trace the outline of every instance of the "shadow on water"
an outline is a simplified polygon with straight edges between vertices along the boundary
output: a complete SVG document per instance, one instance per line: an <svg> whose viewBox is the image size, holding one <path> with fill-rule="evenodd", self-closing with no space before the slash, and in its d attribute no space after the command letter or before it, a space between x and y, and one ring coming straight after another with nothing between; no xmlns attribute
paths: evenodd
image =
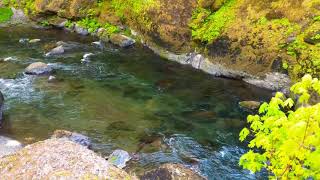
<svg viewBox="0 0 320 180"><path fill-rule="evenodd" d="M142 169L147 169L165 162L178 162L183 163L209 177L220 177L224 179L253 179L258 177L240 169L237 165L238 159L245 149L238 141L238 133L245 125L245 118L246 114L239 109L238 102L242 100L253 100L264 101L270 98L271 92L235 80L216 78L193 69L160 58L144 47L121 49L108 44L103 51L91 45L95 38L85 37L80 37L74 34L56 30L46 30L18 27L0 28L0 59L11 57L8 61L0 62L0 89L6 98L6 120L0 132L15 138L25 143L29 143L48 138L55 129L65 129L79 132L90 136L94 142L94 150L106 155L116 148L121 148L131 152L136 152L139 159L133 162L130 170L138 172ZM40 61L50 64L54 69L55 82L49 83L47 76L37 77L24 75L23 70L29 63ZM49 58L43 55L54 47L57 40L75 44L74 48L63 55ZM41 42L33 44L25 44L19 43L19 38L40 38ZM89 52L94 53L89 64L81 64L80 60L84 54Z"/></svg>

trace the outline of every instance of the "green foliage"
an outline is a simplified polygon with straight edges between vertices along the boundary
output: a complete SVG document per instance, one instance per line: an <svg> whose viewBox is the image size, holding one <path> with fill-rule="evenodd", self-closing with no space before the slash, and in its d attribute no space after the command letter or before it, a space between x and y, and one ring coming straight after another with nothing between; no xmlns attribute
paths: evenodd
<svg viewBox="0 0 320 180"><path fill-rule="evenodd" d="M240 140L243 141L249 137L251 140L248 146L251 150L240 158L239 164L244 168L254 172L260 171L264 167L272 173L271 179L320 179L320 173L320 102L311 102L311 98L319 97L320 93L320 82L317 78L312 79L311 75L305 75L302 80L291 87L291 92L295 94L298 98L296 105L292 98L286 98L282 93L278 93L273 97L269 103L263 103L260 108L258 115L252 115L248 116L247 120L251 128L244 128L240 133Z"/></svg>
<svg viewBox="0 0 320 180"><path fill-rule="evenodd" d="M190 26L192 30L192 35L193 39L202 41L203 42L209 43L213 42L216 38L218 38L229 23L234 20L235 16L234 6L235 6L237 1L235 0L229 0L225 2L225 3L221 8L214 12L211 11L203 8L199 8L193 13L192 20L190 24Z"/></svg>
<svg viewBox="0 0 320 180"><path fill-rule="evenodd" d="M120 29L116 26L113 25L109 23L106 23L104 26L104 27L106 30L107 35L109 36L113 34L121 32L120 31Z"/></svg>
<svg viewBox="0 0 320 180"><path fill-rule="evenodd" d="M316 16L312 19L315 21L320 21L320 14L319 16Z"/></svg>
<svg viewBox="0 0 320 180"><path fill-rule="evenodd" d="M0 8L0 23L6 22L6 21L10 20L11 16L12 18L13 13L11 9L9 8L3 7L5 8Z"/></svg>
<svg viewBox="0 0 320 180"><path fill-rule="evenodd" d="M69 20L67 20L66 24L65 22L65 27L70 28L73 26L73 22Z"/></svg>
<svg viewBox="0 0 320 180"><path fill-rule="evenodd" d="M83 19L82 19L76 23L81 27L88 29L89 34L90 33L95 32L99 27L100 29L101 25L96 19L92 19L87 17Z"/></svg>
<svg viewBox="0 0 320 180"><path fill-rule="evenodd" d="M289 66L287 62L283 62L282 64L282 68L286 70L290 67Z"/></svg>
<svg viewBox="0 0 320 180"><path fill-rule="evenodd" d="M46 26L50 26L50 23L46 20L40 22L41 26L48 27Z"/></svg>

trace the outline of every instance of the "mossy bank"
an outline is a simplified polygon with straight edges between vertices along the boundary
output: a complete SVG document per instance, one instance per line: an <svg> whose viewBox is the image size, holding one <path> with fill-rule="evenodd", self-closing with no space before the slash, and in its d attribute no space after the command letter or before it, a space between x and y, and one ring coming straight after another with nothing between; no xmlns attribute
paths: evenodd
<svg viewBox="0 0 320 180"><path fill-rule="evenodd" d="M320 76L320 1L316 0L278 0L272 1L260 0L150 0L50 0L3 0L2 5L23 9L30 18L39 22L43 25L58 24L64 19L68 19L64 26L71 27L76 25L86 29L91 33L96 33L98 29L102 27L106 30L97 34L103 39L108 40L113 33L120 33L133 36L150 47L159 54L184 64L190 64L195 67L215 75L244 79L248 82L259 85L264 83L263 78L267 81L276 77L285 77L273 73L278 72L289 75L294 80L306 73L312 74L315 78ZM288 85L287 80L283 81L280 79L268 82L274 86L270 89L278 90ZM271 87L267 84L262 86Z"/></svg>

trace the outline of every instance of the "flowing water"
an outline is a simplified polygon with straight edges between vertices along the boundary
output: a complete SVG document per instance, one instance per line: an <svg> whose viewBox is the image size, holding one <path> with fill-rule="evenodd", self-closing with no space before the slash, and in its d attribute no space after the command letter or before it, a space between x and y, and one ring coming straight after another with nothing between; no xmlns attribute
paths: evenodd
<svg viewBox="0 0 320 180"><path fill-rule="evenodd" d="M103 49L95 47L91 43L97 39L90 37L83 37L60 30L35 29L27 27L0 28L0 59L8 58L0 63L0 89L5 97L5 121L1 130L0 134L12 137L26 144L48 138L56 128L79 132L90 137L94 141L93 150L106 156L115 149L120 148L136 154L136 158L126 170L138 173L166 162L175 162L182 163L200 172L210 179L248 179L263 178L263 175L254 175L238 167L238 158L245 152L244 145L238 142L239 131L245 126L245 118L247 114L238 107L238 102L242 100L257 100L261 101L270 99L271 92L235 80L216 78L191 68L174 63L159 57L146 48L140 47L121 49L107 43ZM38 61L48 63L55 69L53 74L58 79L54 82L48 82L48 76L37 77L23 74L24 68L33 62ZM62 41L72 44L73 48L61 56L45 57L44 53L53 48L57 41ZM22 38L40 38L42 42L31 44L18 42ZM90 63L84 64L80 61L84 53L94 53Z"/></svg>

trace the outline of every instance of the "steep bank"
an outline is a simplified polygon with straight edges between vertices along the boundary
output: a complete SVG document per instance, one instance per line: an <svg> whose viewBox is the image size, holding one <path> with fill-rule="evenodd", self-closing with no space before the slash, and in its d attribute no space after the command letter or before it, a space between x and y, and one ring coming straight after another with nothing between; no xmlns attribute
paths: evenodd
<svg viewBox="0 0 320 180"><path fill-rule="evenodd" d="M289 74L292 80L308 72L316 77L320 72L320 48L319 44L320 20L320 2L315 0L310 1L304 0L295 1L285 0L270 1L264 0L249 1L245 0L222 0L218 1L186 0L150 0L146 1L120 0L97 1L91 0L52 0L48 1L40 0L24 0L18 1L10 0L7 5L23 8L26 13L33 19L38 21L43 25L62 23L64 18L69 19L65 27L72 27L74 22L83 28L87 28L89 32L93 32L102 27L107 30L101 34L102 39L108 40L111 34L121 32L128 35L134 35L157 53L167 58L185 64L190 64L194 67L215 75L243 79L247 82L275 90L279 90L289 85L289 81L285 76L273 73L278 72Z"/></svg>

